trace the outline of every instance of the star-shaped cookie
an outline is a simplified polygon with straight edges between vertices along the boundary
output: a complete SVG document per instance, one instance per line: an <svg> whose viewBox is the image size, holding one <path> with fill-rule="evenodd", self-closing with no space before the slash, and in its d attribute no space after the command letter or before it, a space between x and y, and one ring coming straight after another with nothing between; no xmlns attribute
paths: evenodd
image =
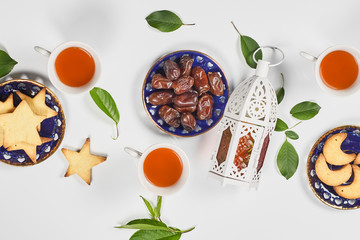
<svg viewBox="0 0 360 240"><path fill-rule="evenodd" d="M81 152L74 151L67 149L63 148L62 151L69 163L69 166L65 175L65 177L71 176L71 175L75 174L79 175L89 186L91 182L91 168L105 161L106 157L94 155L90 153L90 138L87 138L85 143L80 151Z"/></svg>
<svg viewBox="0 0 360 240"><path fill-rule="evenodd" d="M5 148L23 142L39 145L41 144L41 140L38 131L36 130L37 126L46 118L44 116L40 116L33 113L26 101L21 101L19 105L15 109L13 113L8 113L0 115L0 127L2 127L4 131L3 134L3 144Z"/></svg>
<svg viewBox="0 0 360 240"><path fill-rule="evenodd" d="M47 118L53 117L57 115L58 113L54 110L47 106L45 102L46 90L45 88L42 88L40 92L39 92L32 98L18 91L16 93L21 99L26 101L29 105L31 109L35 114L44 116Z"/></svg>
<svg viewBox="0 0 360 240"><path fill-rule="evenodd" d="M21 150L25 150L24 151L32 161L34 163L38 162L37 161L36 157L37 153L37 147L38 145L28 143L24 142L20 142L20 143L13 145L7 148L7 151ZM41 144L48 142L53 140L54 139L50 138L41 137Z"/></svg>

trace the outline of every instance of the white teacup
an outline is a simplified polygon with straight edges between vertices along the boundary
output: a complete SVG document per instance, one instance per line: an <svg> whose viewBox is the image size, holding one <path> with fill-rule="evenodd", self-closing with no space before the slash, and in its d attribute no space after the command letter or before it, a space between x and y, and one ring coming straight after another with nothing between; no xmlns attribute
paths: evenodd
<svg viewBox="0 0 360 240"><path fill-rule="evenodd" d="M162 144L157 144L153 145L148 148L142 153L134 149L129 147L125 147L124 150L126 152L130 155L138 159L138 176L143 186L148 190L153 193L157 195L166 196L174 193L181 189L185 183L189 175L189 162L188 158L183 150L178 147L174 145L165 143L160 143ZM166 187L160 187L156 186L149 181L145 175L144 170L144 162L147 156L153 151L160 148L167 148L172 150L177 153L179 157L182 162L182 172L180 177L177 182L170 186Z"/></svg>
<svg viewBox="0 0 360 240"><path fill-rule="evenodd" d="M345 89L341 89L339 90L333 89L326 85L320 75L320 65L323 59L330 53L334 51L344 51L352 55L356 61L359 68L360 70L360 63L359 65L360 57L360 51L357 49L349 46L343 45L336 45L328 48L324 51L317 57L315 57L305 52L300 52L300 55L309 60L313 62L315 62L315 77L318 84L322 90L329 93L340 96L349 95L357 91L360 85L360 74L358 74L357 78L353 84L349 87Z"/></svg>
<svg viewBox="0 0 360 240"><path fill-rule="evenodd" d="M76 41L69 41L63 43L59 45L51 52L41 47L37 46L34 47L35 50L45 56L49 57L48 64L48 72L49 78L52 84L59 90L68 93L79 93L90 90L96 83L99 79L100 73L100 61L98 56L95 50L90 46L84 43ZM55 66L55 62L59 54L64 50L73 47L78 47L83 49L87 51L92 57L95 63L95 70L94 74L92 78L89 82L84 85L77 87L72 87L65 84L59 79Z"/></svg>

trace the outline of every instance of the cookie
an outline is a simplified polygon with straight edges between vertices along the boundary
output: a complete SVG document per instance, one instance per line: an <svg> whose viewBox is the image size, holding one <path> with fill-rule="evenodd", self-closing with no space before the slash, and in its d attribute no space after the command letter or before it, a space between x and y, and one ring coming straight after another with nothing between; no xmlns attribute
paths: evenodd
<svg viewBox="0 0 360 240"><path fill-rule="evenodd" d="M315 169L317 177L324 183L327 185L332 186L337 186L342 184L349 180L352 174L352 168L350 164L345 165L345 166L340 169L336 170L333 170L329 169L324 156L323 154L320 154L317 159L315 165Z"/></svg>
<svg viewBox="0 0 360 240"><path fill-rule="evenodd" d="M7 148L7 151L22 150L26 153L33 163L36 163L37 161L36 157L37 153L37 146L39 145L36 145L24 142L20 142L20 143L13 145ZM53 140L52 138L47 138L41 137L41 142L42 144Z"/></svg>
<svg viewBox="0 0 360 240"><path fill-rule="evenodd" d="M340 147L341 147L342 142L346 139L347 135L347 133L337 133L332 136L328 139L326 141L323 148L323 153L326 160L329 164L340 166L341 165L345 165L351 162L355 159L356 155L355 153L348 154L342 151Z"/></svg>
<svg viewBox="0 0 360 240"><path fill-rule="evenodd" d="M46 93L46 89L42 87L41 91L36 94L33 98L26 95L18 91L16 93L20 98L21 99L26 101L31 109L34 113L34 114L44 116L47 118L53 117L57 115L58 113L54 110L47 106L45 102Z"/></svg>
<svg viewBox="0 0 360 240"><path fill-rule="evenodd" d="M6 148L19 143L24 142L36 145L41 145L41 140L39 134L35 128L46 118L43 116L39 116L34 114L30 108L26 101L21 101L19 105L15 109L13 113L8 113L0 115L0 126L3 130L3 144L5 148Z"/></svg>
<svg viewBox="0 0 360 240"><path fill-rule="evenodd" d="M356 165L352 165L354 176L353 182L349 185L342 186L342 185L333 187L335 191L339 196L349 199L355 199L360 198L360 168Z"/></svg>
<svg viewBox="0 0 360 240"><path fill-rule="evenodd" d="M85 143L80 151L81 152L74 151L67 149L63 148L62 151L65 157L68 161L69 162L69 166L65 175L65 177L68 177L74 174L76 174L80 176L89 186L91 182L91 168L105 161L106 157L94 155L90 153L90 138L87 138Z"/></svg>

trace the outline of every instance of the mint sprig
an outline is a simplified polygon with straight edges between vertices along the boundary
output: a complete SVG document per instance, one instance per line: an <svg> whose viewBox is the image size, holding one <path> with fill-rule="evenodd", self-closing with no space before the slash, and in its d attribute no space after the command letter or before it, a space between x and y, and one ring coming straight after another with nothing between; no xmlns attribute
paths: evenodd
<svg viewBox="0 0 360 240"><path fill-rule="evenodd" d="M146 199L144 197L140 196L145 204L149 212L151 219L136 219L131 221L126 224L115 227L121 229L135 229L139 230L131 236L130 240L140 240L138 239L147 240L177 240L181 238L182 234L192 231L195 227L185 230L181 230L177 228L171 227L167 225L161 220L160 215L161 217L162 196L157 196L157 203L155 208L152 203Z"/></svg>
<svg viewBox="0 0 360 240"><path fill-rule="evenodd" d="M280 172L287 180L291 178L295 173L297 169L299 161L299 157L297 152L295 148L288 140L295 140L299 139L299 135L291 129L293 129L300 124L305 120L309 120L316 116L319 112L321 108L317 103L308 101L304 101L295 105L290 111L290 114L296 119L301 120L294 125L288 128L288 124L279 118L277 120L275 130L276 131L285 133L285 140L280 149L277 156L277 165ZM281 74L283 82L282 81L282 86L277 92L278 103L280 103L285 95L284 82L284 78L283 74ZM282 89L282 91L279 90Z"/></svg>

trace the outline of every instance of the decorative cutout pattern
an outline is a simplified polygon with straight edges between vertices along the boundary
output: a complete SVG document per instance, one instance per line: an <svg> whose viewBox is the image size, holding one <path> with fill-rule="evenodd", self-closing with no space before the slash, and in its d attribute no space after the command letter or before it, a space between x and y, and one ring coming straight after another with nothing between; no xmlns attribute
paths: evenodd
<svg viewBox="0 0 360 240"><path fill-rule="evenodd" d="M244 106L246 98L254 82L255 78L251 78L251 79L243 81L234 91L230 97L228 104L227 111L232 114L239 116Z"/></svg>

